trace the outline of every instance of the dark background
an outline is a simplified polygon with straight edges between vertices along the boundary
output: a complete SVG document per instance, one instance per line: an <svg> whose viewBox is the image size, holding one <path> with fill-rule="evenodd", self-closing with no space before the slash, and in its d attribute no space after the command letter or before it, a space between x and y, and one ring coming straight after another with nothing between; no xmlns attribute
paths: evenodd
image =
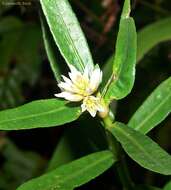
<svg viewBox="0 0 171 190"><path fill-rule="evenodd" d="M0 110L15 107L37 99L54 98L53 94L58 91L57 84L51 71L44 47L42 38L39 14L41 11L39 1L34 1L30 0L20 1L0 0ZM105 149L106 145L100 135L96 135L96 125L99 121L93 121L87 126L87 121L92 118L85 119L81 116L80 120L62 127L54 128L28 130L5 132L0 132L0 190L14 190L18 185L31 178L39 175L46 170L49 161L56 147L63 136L67 139L68 147L73 151L72 160L81 156L95 151L97 149L89 148L88 139L94 141L98 146L97 150ZM120 14L123 3L121 0L69 0L76 14L87 39L93 56L94 62L97 63L102 67L114 51ZM168 41L155 46L141 61L137 66L136 78L135 85L130 95L118 102L116 115L116 119L126 123L143 101L161 81L165 80L171 73L171 42ZM132 15L135 20L137 31L141 29L148 24L166 17L171 16L171 11L170 0L136 0L132 2ZM144 170L134 162L127 158L131 175L134 181L139 184L146 183L160 187L162 187L170 178ZM114 190L121 189L119 180L115 171L110 169L94 180L78 189L85 190L95 189ZM170 140L171 128L171 117L166 117L168 118L152 131L149 135L166 150L171 153L171 144ZM18 20L22 26L12 27L15 21L3 22L7 18L12 17ZM57 49L56 54L58 62L66 71L65 64ZM88 130L93 128L94 131L89 135ZM88 137L82 138L86 132ZM64 161L59 161L58 165Z"/></svg>

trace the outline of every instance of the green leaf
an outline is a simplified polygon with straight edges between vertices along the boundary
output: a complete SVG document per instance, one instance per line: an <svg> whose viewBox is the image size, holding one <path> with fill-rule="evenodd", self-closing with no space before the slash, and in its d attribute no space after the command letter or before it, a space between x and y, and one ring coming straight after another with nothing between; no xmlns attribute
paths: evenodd
<svg viewBox="0 0 171 190"><path fill-rule="evenodd" d="M38 178L32 180L20 186L17 190L67 190L71 190L84 184L96 177L112 166L112 165L115 161L111 152L109 151L100 151L102 152L97 152L81 158L70 163L60 167Z"/></svg>
<svg viewBox="0 0 171 190"><path fill-rule="evenodd" d="M157 144L148 137L133 129L121 123L117 122L112 126L109 129L111 132L121 144L123 148L131 158L143 167L152 171L157 172L161 174L167 175L171 175L171 156L166 152Z"/></svg>
<svg viewBox="0 0 171 190"><path fill-rule="evenodd" d="M170 17L158 21L148 25L138 32L138 39L137 60L139 61L143 58L146 53L159 43L165 41L170 40L171 38L171 17Z"/></svg>
<svg viewBox="0 0 171 190"><path fill-rule="evenodd" d="M171 39L171 24L170 26L171 21L171 17L163 19L162 19L156 22L154 22L146 26L137 33L137 63L143 58L145 54L149 51L155 46L161 42L163 42ZM112 60L113 60L112 56L111 56L106 63L104 67L103 74L102 89L104 86L104 85L110 77L112 73L112 68L113 64Z"/></svg>
<svg viewBox="0 0 171 190"><path fill-rule="evenodd" d="M163 190L171 190L171 181L169 182L164 186Z"/></svg>
<svg viewBox="0 0 171 190"><path fill-rule="evenodd" d="M124 19L129 17L130 16L131 8L130 4L130 0L125 0L124 3L122 12L121 17L121 19Z"/></svg>
<svg viewBox="0 0 171 190"><path fill-rule="evenodd" d="M133 86L135 77L135 73L136 53L136 48L137 44L136 39L136 30L134 21L130 16L129 18L130 6L130 2L129 1L125 1L123 11L120 22L119 31L116 44L116 50L115 55L112 61L113 63L113 70L112 74L105 87L102 94L106 94L105 97L106 102L110 103L109 102L114 99L121 99L128 95L130 92Z"/></svg>
<svg viewBox="0 0 171 190"><path fill-rule="evenodd" d="M61 53L65 59L68 64L71 64L75 66L78 70L83 71L85 66L88 65L93 66L93 62L92 59L86 40L80 27L76 17L71 8L67 0L45 0L47 1L40 0L44 14L46 18L51 31L55 41Z"/></svg>
<svg viewBox="0 0 171 190"><path fill-rule="evenodd" d="M140 107L135 113L130 120L128 124L131 127L145 134L155 127L157 125L167 117L171 110L171 77L169 77L169 78L160 84L151 94L144 102Z"/></svg>
<svg viewBox="0 0 171 190"><path fill-rule="evenodd" d="M46 51L50 64L52 70L55 78L58 82L61 80L61 73L56 59L57 59L55 54L57 53L54 50L53 46L51 42L50 34L47 32L49 32L46 24L43 18L41 18L41 25L43 34L43 38Z"/></svg>
<svg viewBox="0 0 171 190"><path fill-rule="evenodd" d="M35 101L32 102L19 107L3 111L0 112L0 130L14 130L27 129L45 127L57 126L60 125L76 120L80 115L81 114L80 107L74 106L64 101L56 99L49 99L45 100L41 100Z"/></svg>

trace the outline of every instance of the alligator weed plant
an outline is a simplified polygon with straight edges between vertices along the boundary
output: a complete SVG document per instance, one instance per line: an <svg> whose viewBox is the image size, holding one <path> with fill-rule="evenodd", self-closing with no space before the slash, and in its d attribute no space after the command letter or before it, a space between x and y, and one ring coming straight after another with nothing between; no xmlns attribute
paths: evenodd
<svg viewBox="0 0 171 190"><path fill-rule="evenodd" d="M5 110L0 112L0 130L17 130L60 126L78 119L78 122L82 122L80 118L90 117L99 121L98 126L103 133L108 146L108 148L97 151L70 162L65 163L56 168L55 162L56 156L52 157L53 163L51 163L48 170L44 174L25 183L18 187L17 190L71 190L84 184L97 177L112 166L122 185L123 189L128 190L149 189L154 190L158 187L152 187L147 184L141 185L136 184L131 177L131 172L129 171L125 157L126 154L143 168L164 175L171 175L171 156L149 137L146 134L164 120L171 110L171 77L161 83L148 97L133 115L127 124L115 120L114 111L111 103L124 98L130 93L133 87L135 78L135 68L137 60L149 49L142 49L142 52L137 55L137 35L134 21L130 14L130 0L125 0L120 19L119 28L114 55L105 65L103 69L94 63L85 38L75 15L72 10L68 0L40 0L42 11L41 22L45 47L49 61L60 91L54 92L53 99L38 100L16 108ZM49 38L50 34L51 35L67 64L69 72L64 76L60 69L60 64L56 62L55 52L52 47ZM91 126L88 132L91 134ZM92 126L91 122L86 124Z"/></svg>

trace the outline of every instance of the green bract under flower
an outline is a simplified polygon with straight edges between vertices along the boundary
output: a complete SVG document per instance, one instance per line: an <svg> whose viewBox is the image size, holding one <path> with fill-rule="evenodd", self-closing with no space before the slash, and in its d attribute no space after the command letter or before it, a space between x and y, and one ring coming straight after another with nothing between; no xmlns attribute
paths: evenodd
<svg viewBox="0 0 171 190"><path fill-rule="evenodd" d="M57 97L63 98L72 102L76 102L81 101L83 102L81 106L83 113L86 109L94 118L97 112L97 111L102 112L105 110L100 98L100 97L93 96L93 95L97 90L102 80L102 72L97 64L94 68L90 68L89 66L86 66L83 74L77 70L74 66L70 65L69 68L70 66L69 78L62 76L62 77L64 81L59 83L58 85L62 92L54 95Z"/></svg>

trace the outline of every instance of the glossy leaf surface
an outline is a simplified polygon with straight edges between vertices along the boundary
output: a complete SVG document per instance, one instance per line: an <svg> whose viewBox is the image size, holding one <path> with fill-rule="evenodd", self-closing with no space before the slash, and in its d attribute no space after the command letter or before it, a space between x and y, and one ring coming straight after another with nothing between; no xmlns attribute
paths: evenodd
<svg viewBox="0 0 171 190"><path fill-rule="evenodd" d="M130 120L128 124L131 127L145 134L155 127L157 125L167 117L171 110L171 77L169 77L169 78L160 84L151 94L144 102L140 107L135 113Z"/></svg>
<svg viewBox="0 0 171 190"><path fill-rule="evenodd" d="M0 130L16 130L27 129L45 127L56 126L60 125L76 120L80 115L80 107L74 106L69 104L65 101L60 100L56 99L48 99L46 100L42 100L34 101L32 102L19 107L3 111L0 112Z"/></svg>
<svg viewBox="0 0 171 190"><path fill-rule="evenodd" d="M81 158L70 163L62 166L42 176L29 181L24 184L17 189L18 190L69 190L75 189L74 188L86 183L99 175L109 168L114 162L114 160L111 152L109 151L100 151L102 152L97 152Z"/></svg>
<svg viewBox="0 0 171 190"><path fill-rule="evenodd" d="M171 156L161 148L158 144L153 141L147 136L146 136L135 130L127 126L122 123L117 122L109 129L111 132L121 144L123 148L131 158L143 167L152 171L160 173L166 175L171 175Z"/></svg>
<svg viewBox="0 0 171 190"><path fill-rule="evenodd" d="M109 102L114 99L121 99L128 95L133 87L135 76L136 53L137 43L136 38L137 38L136 34L136 30L134 21L130 16L129 18L130 10L130 1L126 0L124 6L123 11L121 17L118 35L116 44L116 48L115 55L112 60L113 64L113 71L103 91L104 91L105 97L106 102Z"/></svg>
<svg viewBox="0 0 171 190"><path fill-rule="evenodd" d="M85 38L79 24L75 15L73 12L69 3L67 0L45 0L47 1L41 0L41 3L44 14L47 20L48 24L53 36L56 43L63 56L68 64L71 64L75 66L78 70L83 71L85 66L88 64L92 67L93 63L91 55Z"/></svg>

